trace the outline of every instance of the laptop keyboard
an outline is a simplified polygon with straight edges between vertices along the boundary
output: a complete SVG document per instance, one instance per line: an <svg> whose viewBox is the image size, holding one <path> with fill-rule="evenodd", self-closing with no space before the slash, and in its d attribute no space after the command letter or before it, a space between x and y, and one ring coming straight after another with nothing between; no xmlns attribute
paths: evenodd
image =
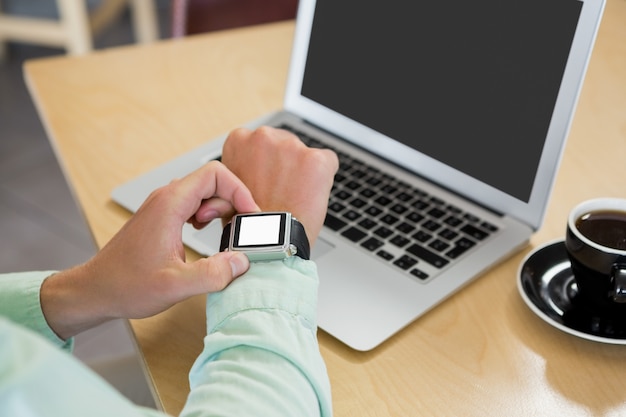
<svg viewBox="0 0 626 417"><path fill-rule="evenodd" d="M497 226L402 181L358 159L337 150L304 133L284 124L281 128L294 132L307 146L331 149L337 153L340 164L330 196L325 225L364 250L374 253L382 260L421 280L428 280L478 244L486 240L498 230Z"/></svg>

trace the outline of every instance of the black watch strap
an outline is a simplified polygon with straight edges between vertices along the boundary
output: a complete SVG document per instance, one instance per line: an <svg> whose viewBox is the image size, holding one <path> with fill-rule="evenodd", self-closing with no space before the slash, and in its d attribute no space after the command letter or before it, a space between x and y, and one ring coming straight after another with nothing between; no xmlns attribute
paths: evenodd
<svg viewBox="0 0 626 417"><path fill-rule="evenodd" d="M306 234L305 230L302 224L296 219L292 217L291 232L291 239L290 243L294 245L297 249L296 255L305 260L310 260L310 248L308 238Z"/></svg>
<svg viewBox="0 0 626 417"><path fill-rule="evenodd" d="M230 237L232 225L233 224L229 222L224 228L222 233L220 245L220 252L224 251L228 248L229 244Z"/></svg>
<svg viewBox="0 0 626 417"><path fill-rule="evenodd" d="M290 243L296 247L297 251L296 255L303 259L308 260L310 259L310 247L307 235L303 226L298 220L292 217L291 224L291 230ZM220 247L220 252L226 250L229 245L230 235L232 224L228 223L224 228L221 238Z"/></svg>

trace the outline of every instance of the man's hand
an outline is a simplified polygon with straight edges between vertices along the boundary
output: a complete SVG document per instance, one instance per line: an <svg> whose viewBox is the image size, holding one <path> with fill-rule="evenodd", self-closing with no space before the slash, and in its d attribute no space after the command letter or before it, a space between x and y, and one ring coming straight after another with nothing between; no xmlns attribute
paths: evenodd
<svg viewBox="0 0 626 417"><path fill-rule="evenodd" d="M229 218L236 212L253 212L259 209L245 185L220 162L211 162L189 175L153 192L135 214L100 252L85 264L49 277L41 287L42 310L50 326L60 337L65 339L107 320L117 318L142 318L156 314L191 296L222 290L236 277L244 273L250 265L246 256L238 253L221 253L186 264L182 236L182 227L187 220L199 228L216 218Z"/></svg>
<svg viewBox="0 0 626 417"><path fill-rule="evenodd" d="M314 149L306 146L293 134L285 130L263 127L252 131L245 129L237 129L230 134L224 145L222 160L225 165L243 181L250 190L256 202L263 211L290 211L304 226L312 247L322 227L326 213L329 195L338 166L338 159L335 153L329 150Z"/></svg>

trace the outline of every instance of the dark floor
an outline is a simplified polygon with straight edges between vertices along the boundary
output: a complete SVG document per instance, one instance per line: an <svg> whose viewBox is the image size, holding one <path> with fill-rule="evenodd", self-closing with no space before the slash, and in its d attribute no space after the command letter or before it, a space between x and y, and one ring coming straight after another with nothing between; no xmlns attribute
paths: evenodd
<svg viewBox="0 0 626 417"><path fill-rule="evenodd" d="M0 273L30 270L58 270L83 262L95 252L95 246L85 223L60 170L23 79L22 65L25 60L66 53L61 49L14 43L9 43L7 59L0 61ZM134 342L124 320L109 323L77 337L75 354L111 382L133 401L143 405L154 406L150 389L144 376ZM134 42L130 20L127 12L118 22L94 39L96 49L118 46ZM14 14L43 17L56 16L55 2L48 0L2 0L3 9ZM162 39L169 36L169 0L156 0Z"/></svg>

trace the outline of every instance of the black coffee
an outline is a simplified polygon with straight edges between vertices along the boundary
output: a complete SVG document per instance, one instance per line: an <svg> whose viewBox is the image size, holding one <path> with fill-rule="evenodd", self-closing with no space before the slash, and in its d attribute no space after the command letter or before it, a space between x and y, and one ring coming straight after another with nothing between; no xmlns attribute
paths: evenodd
<svg viewBox="0 0 626 417"><path fill-rule="evenodd" d="M626 211L610 210L596 211L587 213L578 218L576 222L576 226L579 231L590 240L607 247L622 250L626 250Z"/></svg>

